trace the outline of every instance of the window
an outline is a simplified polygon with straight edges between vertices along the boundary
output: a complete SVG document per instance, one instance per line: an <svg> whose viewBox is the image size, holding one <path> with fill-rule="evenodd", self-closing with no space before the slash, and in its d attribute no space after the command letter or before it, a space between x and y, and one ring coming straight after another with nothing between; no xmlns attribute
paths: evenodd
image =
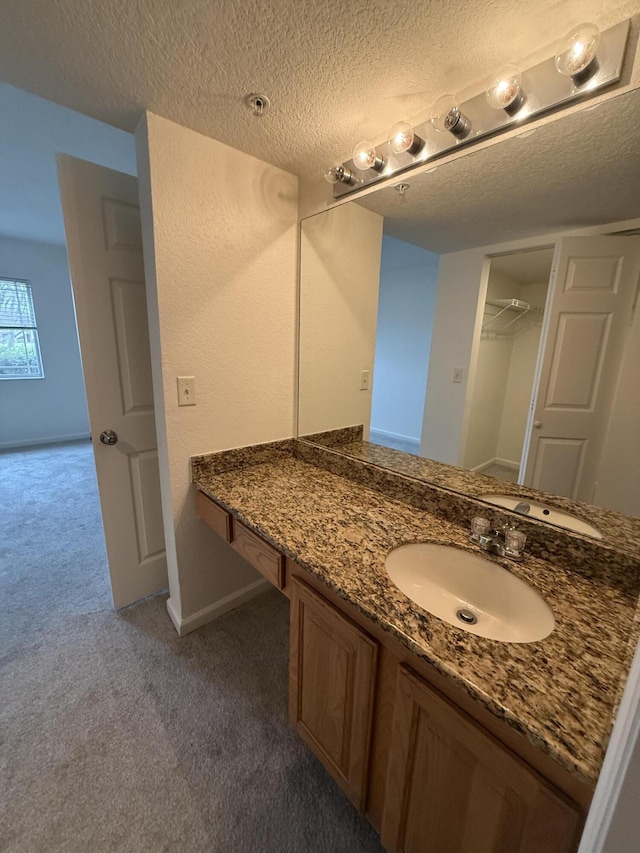
<svg viewBox="0 0 640 853"><path fill-rule="evenodd" d="M0 379L44 378L30 282L29 281L0 278Z"/></svg>

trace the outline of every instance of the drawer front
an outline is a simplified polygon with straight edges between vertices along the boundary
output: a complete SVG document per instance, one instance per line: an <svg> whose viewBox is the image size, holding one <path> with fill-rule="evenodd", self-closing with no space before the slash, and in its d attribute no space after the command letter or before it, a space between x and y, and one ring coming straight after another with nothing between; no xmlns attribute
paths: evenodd
<svg viewBox="0 0 640 853"><path fill-rule="evenodd" d="M206 523L220 536L227 542L232 542L233 536L232 516L225 510L201 492L197 490L196 497L196 504L198 516Z"/></svg>
<svg viewBox="0 0 640 853"><path fill-rule="evenodd" d="M232 546L253 566L275 586L279 589L283 589L284 583L284 558L282 554L243 525L236 521L234 525Z"/></svg>

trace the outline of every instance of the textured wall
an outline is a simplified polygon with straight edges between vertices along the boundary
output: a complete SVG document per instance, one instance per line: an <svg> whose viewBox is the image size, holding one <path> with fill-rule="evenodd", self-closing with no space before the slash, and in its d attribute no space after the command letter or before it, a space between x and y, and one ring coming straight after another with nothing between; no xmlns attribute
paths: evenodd
<svg viewBox="0 0 640 853"><path fill-rule="evenodd" d="M136 134L148 286L156 403L165 412L158 436L161 455L167 454L162 475L170 529L167 536L171 600L184 619L257 580L256 573L196 518L189 469L190 455L292 436L294 429L296 306L297 178L283 171L152 114L146 114ZM196 407L177 407L176 376L195 375L197 391Z"/></svg>
<svg viewBox="0 0 640 853"><path fill-rule="evenodd" d="M371 418L372 429L420 440L437 285L439 257L423 249L385 235L383 239L376 340L375 369Z"/></svg>
<svg viewBox="0 0 640 853"><path fill-rule="evenodd" d="M340 207L304 221L301 231L300 366L298 431L302 435L362 423L368 436L371 407L371 381L369 390L360 390L361 370L369 370L372 381L373 373L383 219L378 215L355 204Z"/></svg>
<svg viewBox="0 0 640 853"><path fill-rule="evenodd" d="M0 381L0 448L89 436L87 407L66 252L65 247L8 238L0 236L0 276L28 279L31 283L45 377L41 379Z"/></svg>

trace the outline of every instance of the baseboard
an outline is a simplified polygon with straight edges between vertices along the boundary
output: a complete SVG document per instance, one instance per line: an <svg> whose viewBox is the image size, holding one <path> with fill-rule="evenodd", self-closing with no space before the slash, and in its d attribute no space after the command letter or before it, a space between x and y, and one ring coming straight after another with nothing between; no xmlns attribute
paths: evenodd
<svg viewBox="0 0 640 853"><path fill-rule="evenodd" d="M374 440L376 435L394 441L398 441L414 447L418 453L420 445L420 439L415 437L379 429L371 428L370 431L370 441Z"/></svg>
<svg viewBox="0 0 640 853"><path fill-rule="evenodd" d="M273 586L265 579L261 579L212 604L183 619L175 607L170 596L166 604L168 613L177 632L180 637L184 636L200 627L232 610L263 593Z"/></svg>
<svg viewBox="0 0 640 853"><path fill-rule="evenodd" d="M478 465L471 467L469 471L477 473L482 473L482 472L496 463L496 457L486 461Z"/></svg>
<svg viewBox="0 0 640 853"><path fill-rule="evenodd" d="M479 465L475 466L470 469L472 472L481 473L494 465L499 465L518 472L520 467L516 462L498 457L494 457L494 458L487 460Z"/></svg>
<svg viewBox="0 0 640 853"><path fill-rule="evenodd" d="M509 460L504 458L496 457L495 464L508 468L515 471L519 471L520 465L519 463L512 460Z"/></svg>
<svg viewBox="0 0 640 853"><path fill-rule="evenodd" d="M23 448L41 446L63 444L81 440L90 440L90 433L82 433L80 434L75 434L28 440L24 440L16 442L4 442L0 443L0 451L7 450L18 450Z"/></svg>

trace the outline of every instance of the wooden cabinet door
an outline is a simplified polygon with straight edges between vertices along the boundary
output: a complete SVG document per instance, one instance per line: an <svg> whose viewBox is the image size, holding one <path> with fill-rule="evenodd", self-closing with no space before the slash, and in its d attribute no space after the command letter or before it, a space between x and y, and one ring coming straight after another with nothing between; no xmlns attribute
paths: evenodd
<svg viewBox="0 0 640 853"><path fill-rule="evenodd" d="M364 810L365 803L378 644L303 582L294 577L291 581L291 618L289 711L291 720L298 732L360 811Z"/></svg>
<svg viewBox="0 0 640 853"><path fill-rule="evenodd" d="M509 750L407 668L400 667L383 817L382 843L390 853L568 853L575 850L582 821L579 810Z"/></svg>

